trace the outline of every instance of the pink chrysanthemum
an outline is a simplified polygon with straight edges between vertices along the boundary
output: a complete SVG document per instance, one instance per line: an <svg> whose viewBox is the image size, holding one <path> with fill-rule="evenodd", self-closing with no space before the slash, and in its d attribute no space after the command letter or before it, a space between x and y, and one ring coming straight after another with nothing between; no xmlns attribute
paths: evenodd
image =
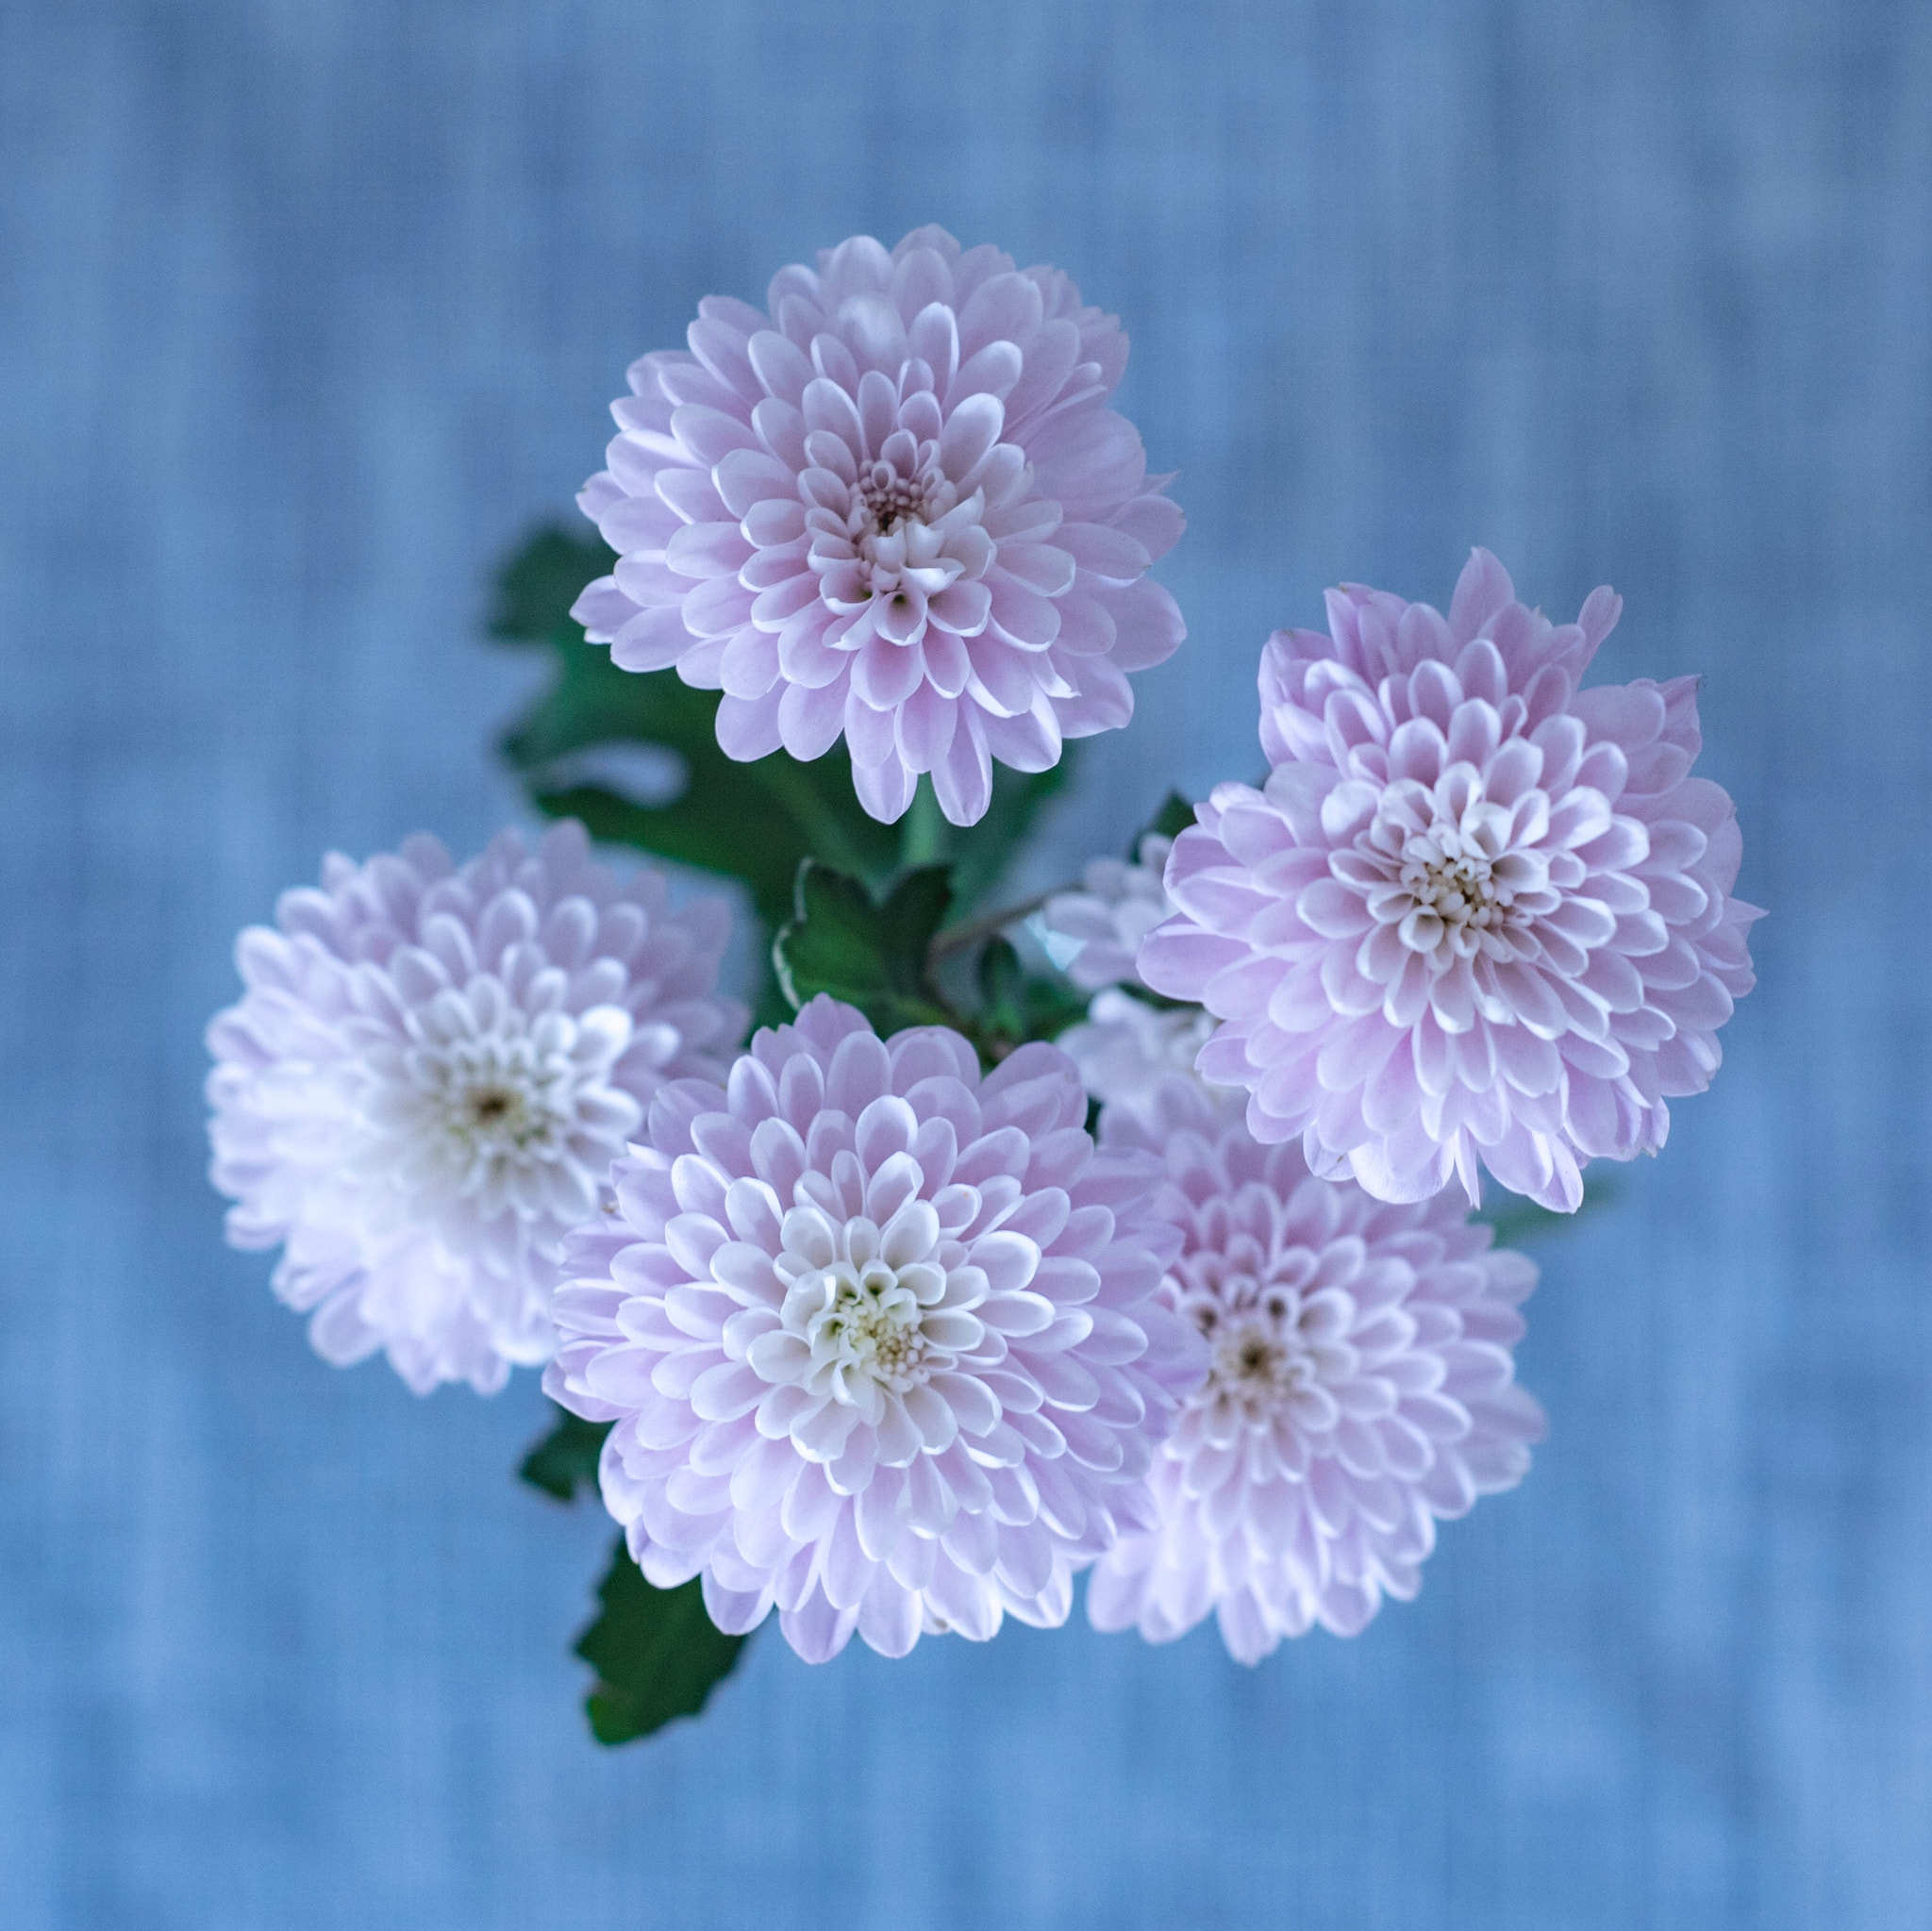
<svg viewBox="0 0 1932 1931"><path fill-rule="evenodd" d="M856 1011L821 995L791 1024L758 1032L723 1088L695 1081L667 1086L652 1102L646 1137L614 1171L617 1217L575 1238L572 1279L555 1296L561 1343L544 1382L554 1398L587 1419L614 1421L600 1464L604 1497L647 1578L664 1588L702 1573L708 1613L726 1631L748 1631L776 1605L787 1640L808 1661L829 1658L857 1632L878 1652L902 1656L926 1629L990 1638L1007 1610L1040 1625L1065 1620L1072 1569L1111 1545L1122 1506L1145 1507L1141 1483L1181 1386L1197 1371L1194 1337L1156 1297L1174 1231L1146 1207L1158 1173L1144 1154L1096 1150L1084 1129L1086 1098L1067 1058L1048 1045L1023 1046L984 1080L968 1042L944 1028L908 1029L882 1042Z"/></svg>
<svg viewBox="0 0 1932 1931"><path fill-rule="evenodd" d="M346 1366L380 1349L417 1393L454 1379L493 1393L513 1365L541 1363L554 1344L547 1306L562 1236L596 1211L599 1185L664 1080L721 1072L747 1020L742 1005L715 991L729 914L719 898L672 907L662 874L643 867L621 880L592 858L583 827L565 822L532 845L512 828L458 870L437 840L420 835L360 866L331 854L321 885L283 893L275 929L249 927L236 948L246 994L210 1024L213 1184L238 1201L226 1219L229 1241L246 1249L287 1243L273 1282L284 1301L311 1314L310 1340L326 1360Z"/></svg>
<svg viewBox="0 0 1932 1931"><path fill-rule="evenodd" d="M1209 1085L1191 1070L1213 1027L1212 1018L1198 1007L1156 1007L1116 986L1095 994L1086 1019L1059 1034L1057 1043L1073 1059L1091 1098L1107 1107L1130 1107L1146 1112L1176 1075L1186 1079L1210 1097L1218 1111L1232 1119L1245 1107L1245 1090Z"/></svg>
<svg viewBox="0 0 1932 1931"><path fill-rule="evenodd" d="M1169 1173L1162 1201L1185 1237L1161 1292L1204 1336L1211 1356L1148 1476L1158 1525L1124 1539L1097 1566L1089 1586L1089 1618L1106 1631L1135 1625L1152 1641L1175 1639L1213 1611L1231 1654L1249 1664L1317 1623L1341 1636L1358 1633L1387 1595L1412 1599L1440 1520L1465 1514L1478 1495L1513 1488L1545 1425L1539 1405L1513 1382L1512 1347L1524 1331L1517 1307L1536 1284L1536 1267L1517 1253L1491 1249L1491 1232L1445 1196L1419 1205L1379 1204L1354 1185L1312 1178L1293 1143L1261 1147L1242 1126L1218 1120L1197 1087L1174 1080L1157 1119L1112 1109L1102 1120L1102 1141L1160 1149Z"/></svg>
<svg viewBox="0 0 1932 1931"><path fill-rule="evenodd" d="M1577 690L1577 681L1622 608L1607 587L1592 593L1576 624L1558 627L1522 606L1498 560L1478 549L1459 579L1449 615L1357 586L1329 593L1330 633L1276 632L1261 662L1262 743L1274 768L1264 791L1222 785L1175 843L1165 882L1180 911L1143 946L1141 971L1160 992L1200 1002L1224 1022L1197 1062L1204 1076L1250 1089L1249 1126L1261 1141L1301 1134L1308 1163L1324 1177L1348 1173L1382 1200L1419 1200L1458 1176L1475 1200L1478 1158L1508 1188L1561 1211L1579 1205L1581 1161L1658 1150L1668 1132L1667 1098L1703 1091L1721 1059L1715 1034L1754 982L1745 934L1758 910L1730 896L1742 848L1730 798L1713 782L1688 774L1700 745L1693 678Z"/></svg>
<svg viewBox="0 0 1932 1931"><path fill-rule="evenodd" d="M766 313L732 298L706 298L683 351L646 355L628 371L633 393L612 407L621 430L579 500L622 560L585 591L574 614L630 671L675 668L688 685L722 690L717 740L730 757L818 757L844 733L864 808L888 823L903 815L924 771L951 822L972 824L987 810L991 759L1033 773L1057 763L1063 741L1125 724L1133 700L1124 674L1161 662L1185 636L1174 601L1142 574L1178 537L1183 518L1148 475L1139 433L1107 404L1125 367L1128 339L1058 270L1027 269L988 245L964 252L941 228L921 227L890 251L861 236L773 278Z"/></svg>
<svg viewBox="0 0 1932 1931"><path fill-rule="evenodd" d="M1133 861L1098 857L1084 867L1082 890L1053 894L1038 916L1040 934L1050 956L1077 986L1091 992L1126 983L1141 984L1136 959L1144 938L1174 910L1161 882L1174 840L1155 832L1141 837Z"/></svg>

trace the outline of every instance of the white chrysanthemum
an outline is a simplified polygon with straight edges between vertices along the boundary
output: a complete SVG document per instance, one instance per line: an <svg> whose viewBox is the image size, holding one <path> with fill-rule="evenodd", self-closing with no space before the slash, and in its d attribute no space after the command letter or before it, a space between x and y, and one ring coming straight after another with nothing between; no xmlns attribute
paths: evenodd
<svg viewBox="0 0 1932 1931"><path fill-rule="evenodd" d="M745 1632L777 1606L786 1639L808 1661L827 1659L857 1631L875 1651L903 1656L925 1629L990 1638L1006 1612L1054 1626L1069 1610L1072 1571L1144 1520L1141 1477L1173 1413L1174 1391L1198 1373L1200 1341L1156 1296L1174 1229L1148 1208L1158 1168L1141 1153L1094 1150L1074 1067L1052 1046L1024 1045L983 1080L972 1047L950 1030L916 1027L882 1042L854 1009L819 996L789 1025L758 1032L724 1086L670 1084L652 1100L646 1136L614 1170L617 1217L575 1235L554 1309L562 1339L544 1386L580 1417L614 1422L601 1458L602 1491L646 1578L663 1588L702 1575L708 1611L723 1630Z"/></svg>
<svg viewBox="0 0 1932 1931"><path fill-rule="evenodd" d="M1192 1069L1201 1049L1215 1031L1215 1019L1198 1005L1156 1004L1123 989L1145 986L1136 962L1143 939L1175 910L1162 882L1173 839L1152 832L1141 839L1134 861L1096 857L1083 869L1084 891L1056 894L1036 919L1036 934L1057 965L1084 989L1097 989L1085 1020L1060 1036L1058 1042L1077 1065L1091 1097L1105 1106L1146 1111L1165 1084L1177 1076L1194 1083L1212 1111L1233 1117L1245 1103L1245 1091L1202 1081Z"/></svg>
<svg viewBox="0 0 1932 1931"><path fill-rule="evenodd" d="M1092 990L1122 984L1142 984L1136 962L1142 940L1175 910L1162 884L1173 839L1151 832L1141 839L1134 863L1109 857L1093 858L1083 870L1084 891L1057 893L1040 914L1041 938L1057 964L1083 990Z"/></svg>
<svg viewBox="0 0 1932 1931"><path fill-rule="evenodd" d="M246 995L209 1025L212 1181L238 1202L226 1218L229 1241L246 1249L286 1244L273 1285L290 1306L313 1312L309 1338L325 1359L345 1366L381 1349L414 1391L462 1379L485 1394L501 1387L510 1366L545 1360L555 1340L545 1306L562 1235L595 1211L601 1181L664 1080L718 1072L745 1025L745 1008L715 990L729 913L717 898L672 908L662 874L641 868L623 881L592 859L582 826L566 822L531 845L513 828L458 871L438 841L422 835L359 867L338 854L325 859L322 887L284 893L275 928L249 927L237 943Z"/></svg>
<svg viewBox="0 0 1932 1931"><path fill-rule="evenodd" d="M1191 1071L1200 1050L1214 1031L1216 1021L1199 1006L1156 1007L1118 987L1098 992L1090 1004L1088 1019L1060 1035L1058 1043L1074 1062L1090 1095L1104 1106L1124 1107L1145 1112L1167 1084L1177 1077L1195 1085L1217 1111L1237 1119L1244 1109L1247 1096L1244 1089L1212 1086Z"/></svg>
<svg viewBox="0 0 1932 1931"><path fill-rule="evenodd" d="M1160 1149L1171 1179L1162 1201L1185 1237L1162 1292L1206 1339L1211 1357L1148 1476L1158 1524L1120 1543L1092 1573L1089 1617L1102 1630L1136 1625L1151 1641L1175 1639L1214 1611L1231 1654L1250 1664L1317 1622L1339 1635L1357 1634L1388 1595L1413 1597L1440 1519L1463 1515L1478 1495L1512 1488L1545 1425L1541 1407L1513 1382L1512 1347L1524 1331L1517 1307L1536 1283L1536 1267L1520 1254L1491 1249L1491 1232L1443 1194L1419 1205L1383 1205L1354 1184L1312 1178L1293 1143L1261 1147L1241 1125L1215 1117L1195 1087L1176 1080L1146 1113L1109 1109L1101 1122L1102 1142Z"/></svg>

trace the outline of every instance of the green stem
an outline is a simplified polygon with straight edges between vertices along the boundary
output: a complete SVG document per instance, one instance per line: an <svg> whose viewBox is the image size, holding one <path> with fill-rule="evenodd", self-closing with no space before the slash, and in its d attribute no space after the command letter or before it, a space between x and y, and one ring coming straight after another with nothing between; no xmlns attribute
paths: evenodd
<svg viewBox="0 0 1932 1931"><path fill-rule="evenodd" d="M928 944L928 957L935 960L982 939L995 936L1009 926L1021 923L1044 907L1058 891L1048 891L1024 902L986 916L955 925L938 934ZM1076 890L1078 887L1061 887L1056 891Z"/></svg>
<svg viewBox="0 0 1932 1931"><path fill-rule="evenodd" d="M828 866L856 877L870 878L871 868L846 837L834 815L819 799L805 768L782 753L762 762L758 769L766 785L805 831L812 855Z"/></svg>
<svg viewBox="0 0 1932 1931"><path fill-rule="evenodd" d="M929 775L922 775L903 825L900 862L908 869L943 862L949 855L950 828L941 810Z"/></svg>

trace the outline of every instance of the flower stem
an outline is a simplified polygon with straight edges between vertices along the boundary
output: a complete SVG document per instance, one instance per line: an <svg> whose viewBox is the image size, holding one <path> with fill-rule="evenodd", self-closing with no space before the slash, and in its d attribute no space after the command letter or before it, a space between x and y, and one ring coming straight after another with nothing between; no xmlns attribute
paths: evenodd
<svg viewBox="0 0 1932 1931"><path fill-rule="evenodd" d="M1023 921L1045 906L1058 892L1077 888L1060 887L1021 903L941 931L929 943L928 957L936 959L985 938L990 938Z"/></svg>
<svg viewBox="0 0 1932 1931"><path fill-rule="evenodd" d="M900 856L902 865L908 869L943 862L949 855L950 829L941 810L929 774L921 776L904 823Z"/></svg>

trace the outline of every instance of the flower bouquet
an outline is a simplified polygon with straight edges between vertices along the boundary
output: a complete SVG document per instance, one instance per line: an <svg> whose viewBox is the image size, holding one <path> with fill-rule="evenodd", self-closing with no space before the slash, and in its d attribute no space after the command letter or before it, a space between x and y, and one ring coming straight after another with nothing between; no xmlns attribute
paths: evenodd
<svg viewBox="0 0 1932 1931"><path fill-rule="evenodd" d="M1582 685L1621 603L1607 588L1560 625L1522 604L1499 561L1475 550L1446 609L1351 585L1328 592L1326 630L1280 630L1261 651L1257 729L1268 775L1170 805L1059 891L1014 904L1000 886L1083 739L1130 723L1131 678L1183 645L1182 613L1149 573L1183 523L1113 399L1127 338L1064 276L925 227L889 249L861 237L774 276L763 307L707 297L680 349L634 363L605 462L578 499L598 535L541 534L504 572L496 634L557 652L556 684L504 744L550 830L508 831L461 865L426 834L360 864L337 855L238 943L244 995L210 1026L213 1172L237 1245L283 1249L273 1282L334 1365L382 1354L417 1393L540 1367L560 1417L522 1474L566 1502L593 1483L624 1533L579 1653L596 1668L591 1726L616 1742L696 1710L767 1618L814 1663L860 1640L895 1657L928 1635L1063 1623L1082 1573L1091 1622L1166 1641L1214 1615L1232 1656L1249 1664L1317 1624L1344 1637L1416 1589L1438 1523L1520 1481L1545 1420L1512 1371L1535 1265L1499 1240L1585 1200L1584 1166L1661 1150L1672 1099L1704 1090L1720 1062L1716 1034L1752 981L1731 801L1690 769L1700 748L1694 682ZM592 838L739 882L736 897L688 894L650 864L612 870ZM754 1009L720 983L735 922L757 927ZM1517 1202L1480 1219L1484 1168Z"/></svg>

